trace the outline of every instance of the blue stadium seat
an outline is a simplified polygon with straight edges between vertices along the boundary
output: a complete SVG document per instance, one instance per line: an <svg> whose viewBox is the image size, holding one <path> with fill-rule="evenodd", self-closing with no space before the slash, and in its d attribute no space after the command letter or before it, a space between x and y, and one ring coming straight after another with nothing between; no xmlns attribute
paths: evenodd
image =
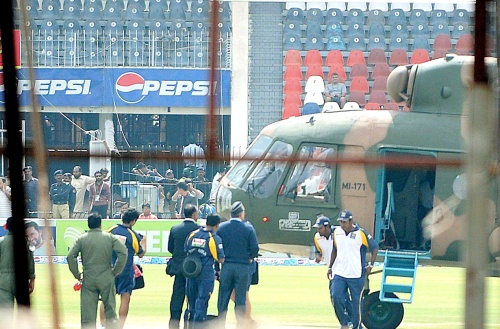
<svg viewBox="0 0 500 329"><path fill-rule="evenodd" d="M83 8L81 0L64 0L63 3L63 10L65 6L71 5L75 5L81 10Z"/></svg>
<svg viewBox="0 0 500 329"><path fill-rule="evenodd" d="M310 35L320 35L322 34L322 30L321 25L317 22L311 21L313 22L309 22L306 26L306 37Z"/></svg>
<svg viewBox="0 0 500 329"><path fill-rule="evenodd" d="M133 42L128 42L127 59L128 65L131 66L147 66L149 65L148 58L148 53L145 49L144 43L139 41L140 42L136 42L132 41Z"/></svg>
<svg viewBox="0 0 500 329"><path fill-rule="evenodd" d="M369 39L368 48L369 51L373 49L381 49L385 50L386 48L385 36L381 35L371 34Z"/></svg>
<svg viewBox="0 0 500 329"><path fill-rule="evenodd" d="M27 1L25 8L26 11L28 15L31 19L38 19L40 16L40 10L38 10L38 5L39 7L38 1Z"/></svg>
<svg viewBox="0 0 500 329"><path fill-rule="evenodd" d="M408 49L408 40L406 36L398 35L393 35L395 34L391 35L391 39L389 45L389 50L392 51L395 49L400 49L398 48L404 49Z"/></svg>
<svg viewBox="0 0 500 329"><path fill-rule="evenodd" d="M219 33L219 36L220 40L226 40L229 38L231 31L229 25L230 27L230 22L219 21L217 24Z"/></svg>
<svg viewBox="0 0 500 329"><path fill-rule="evenodd" d="M290 35L285 38L283 49L283 50L287 51L288 50L302 50L302 45L300 37L300 35Z"/></svg>
<svg viewBox="0 0 500 329"><path fill-rule="evenodd" d="M452 20L452 24L459 23L459 22L469 24L471 24L470 12L465 9L456 9L453 13Z"/></svg>
<svg viewBox="0 0 500 329"><path fill-rule="evenodd" d="M103 52L96 49L83 49L80 53L80 65L87 66L102 66L104 63Z"/></svg>
<svg viewBox="0 0 500 329"><path fill-rule="evenodd" d="M337 8L330 8L327 12L325 19L325 22L327 25L331 23L338 23L342 24L344 20L344 16L342 10L341 10Z"/></svg>
<svg viewBox="0 0 500 329"><path fill-rule="evenodd" d="M348 46L348 50L357 50L366 51L366 45L364 39L364 35L359 34L357 35L350 35L349 37Z"/></svg>
<svg viewBox="0 0 500 329"><path fill-rule="evenodd" d="M420 35L429 36L429 31L428 24L416 24L418 25L414 25L412 29L412 36L414 37Z"/></svg>
<svg viewBox="0 0 500 329"><path fill-rule="evenodd" d="M126 27L127 27L126 32L126 36L129 40L133 40L142 42L145 34L145 25L143 20L131 20L127 22Z"/></svg>
<svg viewBox="0 0 500 329"><path fill-rule="evenodd" d="M72 43L74 41L67 38L72 37L73 37L76 33L77 37L81 34L81 27L79 21L75 19L65 19L63 23L62 33L61 34L64 38L65 42L69 42L68 41Z"/></svg>
<svg viewBox="0 0 500 329"><path fill-rule="evenodd" d="M168 30L167 23L163 20L153 20L149 22L149 33L150 37L156 39L166 37Z"/></svg>
<svg viewBox="0 0 500 329"><path fill-rule="evenodd" d="M151 56L150 61L150 65L158 67L166 66L169 65L169 60L168 53L169 52L164 50L164 43L161 41L154 41L156 42L149 43L147 48L149 53Z"/></svg>
<svg viewBox="0 0 500 329"><path fill-rule="evenodd" d="M84 7L88 5L93 6L97 6L101 11L103 8L103 4L102 0L84 0Z"/></svg>
<svg viewBox="0 0 500 329"><path fill-rule="evenodd" d="M77 19L81 19L82 15L81 4L79 7L77 4L73 3L68 3L68 5L65 1L63 9L63 15L64 19L73 18Z"/></svg>
<svg viewBox="0 0 500 329"><path fill-rule="evenodd" d="M402 24L398 23L398 24L393 25L391 29L391 36L393 36L394 35L407 37L408 35L407 24Z"/></svg>
<svg viewBox="0 0 500 329"><path fill-rule="evenodd" d="M330 22L326 27L325 33L325 37L328 38L332 36L341 36L343 35L342 28L341 24L337 22Z"/></svg>
<svg viewBox="0 0 500 329"><path fill-rule="evenodd" d="M228 1L219 1L221 0L217 1L218 5L218 9L219 13L218 14L219 20L228 21L232 20L231 19L231 10Z"/></svg>
<svg viewBox="0 0 500 329"><path fill-rule="evenodd" d="M47 0L42 3L42 6L41 17L47 19L58 19L60 16L60 3L55 1L47 1Z"/></svg>
<svg viewBox="0 0 500 329"><path fill-rule="evenodd" d="M462 35L471 33L470 30L469 26L467 23L459 22L460 23L456 23L453 25L453 29L451 35L452 38L457 39Z"/></svg>
<svg viewBox="0 0 500 329"><path fill-rule="evenodd" d="M146 9L146 5L145 0L128 0L127 7L131 5L136 5L140 7L142 12L143 11ZM150 3L152 2L151 0Z"/></svg>
<svg viewBox="0 0 500 329"><path fill-rule="evenodd" d="M431 38L435 38L438 34L445 34L449 33L449 27L447 22L438 22L434 24L433 25L432 27Z"/></svg>
<svg viewBox="0 0 500 329"><path fill-rule="evenodd" d="M108 66L123 66L125 63L125 53L123 49L124 48L117 47L113 47L111 48L106 48L105 55L105 64Z"/></svg>
<svg viewBox="0 0 500 329"><path fill-rule="evenodd" d="M284 25L284 36L286 39L288 35L300 35L302 34L301 29L299 23L295 21L290 21L292 22L285 22Z"/></svg>
<svg viewBox="0 0 500 329"><path fill-rule="evenodd" d="M172 52L170 58L170 64L174 67L182 67L189 66L190 64L189 52L186 50L180 50L179 48L179 50Z"/></svg>
<svg viewBox="0 0 500 329"><path fill-rule="evenodd" d="M200 47L198 48L193 50L191 54L191 65L194 67L199 67L201 68L208 67L208 52L206 48L204 47Z"/></svg>
<svg viewBox="0 0 500 329"><path fill-rule="evenodd" d="M421 9L411 10L410 20L409 21L411 25L424 24L428 25L427 13Z"/></svg>
<svg viewBox="0 0 500 329"><path fill-rule="evenodd" d="M301 114L302 115L309 115L319 113L321 112L321 110L319 106L320 105L315 102L309 102L305 104L304 105L302 109Z"/></svg>
<svg viewBox="0 0 500 329"><path fill-rule="evenodd" d="M119 6L117 2L109 2L111 3L106 3L106 5L104 9L103 8L102 17L105 19L111 19L109 20L121 18L122 14L122 7Z"/></svg>
<svg viewBox="0 0 500 329"><path fill-rule="evenodd" d="M414 51L416 49L424 49L428 51L430 51L429 40L429 38L425 36L421 35L414 38L413 47Z"/></svg>
<svg viewBox="0 0 500 329"><path fill-rule="evenodd" d="M406 24L406 19L405 12L401 9L391 9L391 12L390 10L387 23L392 26L398 24Z"/></svg>
<svg viewBox="0 0 500 329"><path fill-rule="evenodd" d="M89 19L90 20L85 20L83 26L82 25L83 31L83 33L85 38L90 37L97 37L97 36L101 37L102 35L102 28L99 20L95 20Z"/></svg>
<svg viewBox="0 0 500 329"><path fill-rule="evenodd" d="M185 20L186 18L186 12L188 8L187 2L184 0L172 0L171 2L170 0L169 11L169 16L171 20Z"/></svg>
<svg viewBox="0 0 500 329"><path fill-rule="evenodd" d="M295 22L299 22L300 24L304 23L304 14L302 9L298 8L292 8L290 9L289 9L286 15L285 21L288 22L294 21Z"/></svg>
<svg viewBox="0 0 500 329"><path fill-rule="evenodd" d="M208 20L209 18L210 6L208 1L206 0L199 0L195 1L192 1L191 8L191 19L194 20Z"/></svg>
<svg viewBox="0 0 500 329"><path fill-rule="evenodd" d="M84 19L100 19L102 16L101 6L95 3L85 3L83 10L82 15Z"/></svg>
<svg viewBox="0 0 500 329"><path fill-rule="evenodd" d="M449 21L447 12L443 10L433 10L431 13L430 24L433 25L437 23L448 24Z"/></svg>
<svg viewBox="0 0 500 329"><path fill-rule="evenodd" d="M165 7L158 3L153 3L151 2L149 6L149 8L148 19L153 20L165 20L166 16L165 15Z"/></svg>
<svg viewBox="0 0 500 329"><path fill-rule="evenodd" d="M320 9L314 8L312 8L308 10L306 16L306 20L308 24L311 22L316 22L320 24L323 24L324 16L323 18L323 13Z"/></svg>
<svg viewBox="0 0 500 329"><path fill-rule="evenodd" d="M158 6L162 8L164 9L162 10L166 10L168 9L168 5L167 0L150 0L149 5L149 10L151 10L151 7L154 6Z"/></svg>
<svg viewBox="0 0 500 329"><path fill-rule="evenodd" d="M124 15L124 19L129 20L134 20L138 19L141 20L144 18L143 14L143 10L139 4L129 4L127 7L127 8Z"/></svg>
<svg viewBox="0 0 500 329"><path fill-rule="evenodd" d="M344 44L342 36L338 36L334 35L329 37L327 43L327 50L346 50L345 44Z"/></svg>
<svg viewBox="0 0 500 329"><path fill-rule="evenodd" d="M170 25L169 34L172 39L174 43L174 49L178 49L187 47L190 40L189 32L187 28L186 22L182 20L176 20Z"/></svg>
<svg viewBox="0 0 500 329"><path fill-rule="evenodd" d="M40 25L40 33L42 37L49 41L56 40L58 40L58 37L60 33L59 28L58 22L54 19L43 19Z"/></svg>
<svg viewBox="0 0 500 329"><path fill-rule="evenodd" d="M198 21L193 21L193 23L191 29L191 38L196 40L194 41L197 42L203 41L207 42L208 41L207 37L208 37L210 30L209 31L210 26L208 22L204 20L200 20Z"/></svg>
<svg viewBox="0 0 500 329"><path fill-rule="evenodd" d="M81 48L80 43L74 43L72 47L66 47L62 53L61 55L62 57L62 64L66 66L79 66L80 64Z"/></svg>
<svg viewBox="0 0 500 329"><path fill-rule="evenodd" d="M383 25L385 24L385 15L384 11L377 9L373 10L370 10L369 14L368 12L367 25L371 26L370 25L375 23L379 23Z"/></svg>
<svg viewBox="0 0 500 329"><path fill-rule="evenodd" d="M365 35L364 26L362 23L354 22L352 23L350 23L347 30L347 34L348 36L353 35Z"/></svg>
<svg viewBox="0 0 500 329"><path fill-rule="evenodd" d="M349 11L347 15L346 22L348 24L356 23L363 24L364 24L364 13L362 10L355 8L350 10Z"/></svg>
<svg viewBox="0 0 500 329"><path fill-rule="evenodd" d="M385 29L384 24L380 23L374 23L370 25L369 31L369 35L381 35L385 36Z"/></svg>
<svg viewBox="0 0 500 329"><path fill-rule="evenodd" d="M123 25L122 21L117 19L109 19L106 23L105 27L104 28L104 33L106 36L113 35L111 36L116 36L119 38L123 37L123 31L124 33Z"/></svg>
<svg viewBox="0 0 500 329"><path fill-rule="evenodd" d="M56 42L48 41L41 44L39 49L36 55L36 60L38 65L45 66L59 66L59 59L58 48Z"/></svg>
<svg viewBox="0 0 500 329"><path fill-rule="evenodd" d="M324 45L323 41L322 36L321 34L311 34L307 35L306 41L304 45L304 50L320 50L320 51L324 49Z"/></svg>
<svg viewBox="0 0 500 329"><path fill-rule="evenodd" d="M123 11L125 8L124 1L122 0L106 0L106 2L105 7L110 6L116 7L119 8L120 11Z"/></svg>

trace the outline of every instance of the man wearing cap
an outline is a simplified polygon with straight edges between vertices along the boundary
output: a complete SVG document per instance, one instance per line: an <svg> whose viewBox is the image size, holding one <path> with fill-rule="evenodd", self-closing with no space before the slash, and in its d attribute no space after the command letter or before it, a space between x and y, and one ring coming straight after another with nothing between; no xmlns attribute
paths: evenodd
<svg viewBox="0 0 500 329"><path fill-rule="evenodd" d="M196 222L198 218L198 212L197 207L191 204L187 204L185 207L183 212L186 218L181 223L176 225L171 228L168 243L168 250L172 255L167 266L167 274L175 277L173 285L172 294L170 301L170 313L169 328L179 329L179 326L185 297L186 287L186 279L180 270L182 262L186 258L185 245L186 240L190 233L198 229L199 227ZM171 268L173 272L169 272Z"/></svg>
<svg viewBox="0 0 500 329"><path fill-rule="evenodd" d="M50 188L50 198L52 202L52 210L54 219L69 218L69 196L71 191L71 187L63 181L63 170L56 170L54 173L56 183L52 184Z"/></svg>
<svg viewBox="0 0 500 329"><path fill-rule="evenodd" d="M361 328L361 297L363 290L365 279L370 273L377 256L378 250L378 243L364 229L353 223L353 217L351 212L347 210L340 211L338 219L340 226L334 229L333 234L333 247L327 275L329 277L333 275L332 286L333 301L336 314L341 325L341 329L356 328ZM352 312L346 312L346 303L350 303ZM366 253L371 252L371 258L369 262L366 262Z"/></svg>
<svg viewBox="0 0 500 329"><path fill-rule="evenodd" d="M26 208L28 212L28 217L37 217L37 197L38 179L33 176L32 166L27 166L23 168L24 177L23 184L25 192L25 200Z"/></svg>
<svg viewBox="0 0 500 329"><path fill-rule="evenodd" d="M225 260L220 273L220 282L218 300L218 311L221 324L224 325L227 313L228 306L231 294L234 289L235 292L235 310L238 326L244 327L247 321L245 317L246 309L246 295L251 273L252 265L254 258L258 256L259 246L255 231L250 225L244 223L245 217L245 208L241 201L237 201L232 204L231 211L231 219L221 224L217 233L221 237L225 254Z"/></svg>

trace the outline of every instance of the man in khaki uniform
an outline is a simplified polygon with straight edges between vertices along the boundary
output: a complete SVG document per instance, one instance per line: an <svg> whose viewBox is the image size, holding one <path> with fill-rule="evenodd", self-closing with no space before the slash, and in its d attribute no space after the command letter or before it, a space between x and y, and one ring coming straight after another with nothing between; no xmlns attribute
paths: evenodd
<svg viewBox="0 0 500 329"><path fill-rule="evenodd" d="M92 214L88 219L88 226L90 230L79 237L69 252L67 258L69 269L77 280L82 280L81 299L81 324L82 328L96 328L96 322L98 301L100 295L104 305L106 320L106 328L120 328L116 312L115 287L115 277L123 271L127 258L127 248L117 237L107 232L101 231L101 217L97 214ZM83 273L79 272L77 256L81 254ZM112 261L113 250L118 255L117 259L113 268Z"/></svg>

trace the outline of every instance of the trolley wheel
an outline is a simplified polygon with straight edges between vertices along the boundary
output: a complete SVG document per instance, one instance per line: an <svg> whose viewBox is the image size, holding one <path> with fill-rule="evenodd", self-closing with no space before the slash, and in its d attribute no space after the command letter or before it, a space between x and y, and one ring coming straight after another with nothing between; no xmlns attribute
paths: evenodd
<svg viewBox="0 0 500 329"><path fill-rule="evenodd" d="M402 303L392 303L379 301L379 290L368 295L363 299L362 306L362 323L369 329L396 329L402 321L404 316L404 309ZM397 298L396 294L388 293L386 297Z"/></svg>

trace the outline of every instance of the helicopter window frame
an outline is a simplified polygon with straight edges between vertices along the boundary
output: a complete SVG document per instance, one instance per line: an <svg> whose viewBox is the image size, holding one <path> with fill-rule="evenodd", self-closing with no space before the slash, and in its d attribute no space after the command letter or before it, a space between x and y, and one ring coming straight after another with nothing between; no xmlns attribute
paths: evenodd
<svg viewBox="0 0 500 329"><path fill-rule="evenodd" d="M334 202L335 198L335 184L337 177L337 164L330 161L321 162L320 160L332 160L338 155L338 145L318 144L307 143L299 146L297 153L297 162L290 167L289 174L283 184L282 193L283 198L293 203L300 203L306 205L316 206L320 203L335 206Z"/></svg>

